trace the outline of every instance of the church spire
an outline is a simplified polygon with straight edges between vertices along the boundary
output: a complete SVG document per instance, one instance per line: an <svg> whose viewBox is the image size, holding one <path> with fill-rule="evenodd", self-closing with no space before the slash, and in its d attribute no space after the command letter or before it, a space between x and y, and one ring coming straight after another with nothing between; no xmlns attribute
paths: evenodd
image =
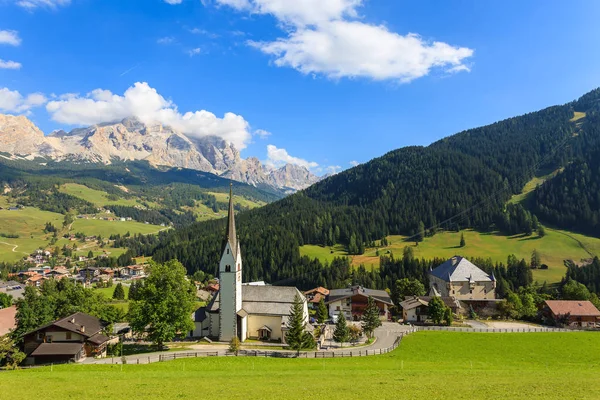
<svg viewBox="0 0 600 400"><path fill-rule="evenodd" d="M232 188L233 184L230 182L230 190L229 207L228 216L227 237L227 241L229 244L234 255L234 258L237 257L237 250L238 246L237 242L237 238L235 222L233 197Z"/></svg>

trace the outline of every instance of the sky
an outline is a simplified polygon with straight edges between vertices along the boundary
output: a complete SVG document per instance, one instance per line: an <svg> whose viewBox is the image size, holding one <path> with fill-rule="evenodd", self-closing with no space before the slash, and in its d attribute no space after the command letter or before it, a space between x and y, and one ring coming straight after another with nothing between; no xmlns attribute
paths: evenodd
<svg viewBox="0 0 600 400"><path fill-rule="evenodd" d="M68 129L135 116L168 124L191 136L217 135L235 144L245 157L255 156L273 165L292 163L305 166L318 175L339 171L407 145L426 145L451 134L557 104L569 102L600 85L600 23L600 2L593 0L556 1L546 0L489 2L477 0L434 1L365 0L0 0L0 113L25 114L47 134L56 129Z"/></svg>

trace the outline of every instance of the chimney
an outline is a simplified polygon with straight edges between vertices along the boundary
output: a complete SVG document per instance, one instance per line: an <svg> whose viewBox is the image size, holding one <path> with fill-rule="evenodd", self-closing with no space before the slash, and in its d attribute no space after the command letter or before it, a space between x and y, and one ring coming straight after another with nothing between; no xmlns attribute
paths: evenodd
<svg viewBox="0 0 600 400"><path fill-rule="evenodd" d="M81 326L80 331L83 333L85 333L85 326Z"/></svg>
<svg viewBox="0 0 600 400"><path fill-rule="evenodd" d="M75 318L74 317L69 321L73 324L75 324Z"/></svg>

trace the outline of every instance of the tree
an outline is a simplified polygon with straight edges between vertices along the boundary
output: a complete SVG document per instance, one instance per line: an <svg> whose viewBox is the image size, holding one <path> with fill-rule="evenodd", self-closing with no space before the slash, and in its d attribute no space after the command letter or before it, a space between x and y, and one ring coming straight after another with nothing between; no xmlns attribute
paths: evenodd
<svg viewBox="0 0 600 400"><path fill-rule="evenodd" d="M238 337L236 336L235 336L230 340L228 351L235 354L236 356L238 355L241 348L241 343Z"/></svg>
<svg viewBox="0 0 600 400"><path fill-rule="evenodd" d="M392 290L392 295L394 303L397 305L401 302L408 296L421 296L425 295L425 286L419 280L415 279L404 278L396 281L394 286L394 290Z"/></svg>
<svg viewBox="0 0 600 400"><path fill-rule="evenodd" d="M196 293L195 287L186 278L186 272L182 265L175 259L162 264L151 262L149 269L149 275L145 282L136 295L137 300L130 302L130 323L133 331L137 333L147 332L148 338L160 348L163 347L164 342L172 340L177 334L184 334L194 329L194 324L190 316L194 308Z"/></svg>
<svg viewBox="0 0 600 400"><path fill-rule="evenodd" d="M0 337L0 367L6 367L9 369L14 369L25 359L26 355L20 351L18 346L14 342L12 338L8 334Z"/></svg>
<svg viewBox="0 0 600 400"><path fill-rule="evenodd" d="M451 326L453 321L453 315L451 309L448 307L447 306L444 312L444 322L446 326Z"/></svg>
<svg viewBox="0 0 600 400"><path fill-rule="evenodd" d="M1 292L0 293L0 308L6 308L10 307L13 303L13 298L11 295Z"/></svg>
<svg viewBox="0 0 600 400"><path fill-rule="evenodd" d="M441 324L444 318L446 307L440 297L434 297L429 301L428 310L428 316L432 319L433 323L437 325Z"/></svg>
<svg viewBox="0 0 600 400"><path fill-rule="evenodd" d="M466 246L466 242L464 237L464 233L461 233L460 246L461 248Z"/></svg>
<svg viewBox="0 0 600 400"><path fill-rule="evenodd" d="M318 304L317 315L317 322L320 324L324 323L328 318L328 310L323 298L322 297Z"/></svg>
<svg viewBox="0 0 600 400"><path fill-rule="evenodd" d="M349 341L349 331L345 317L341 312L337 319L333 336L334 341L341 344L343 347L343 343Z"/></svg>
<svg viewBox="0 0 600 400"><path fill-rule="evenodd" d="M299 355L300 350L314 348L315 342L311 334L305 331L306 323L304 313L304 304L300 297L296 294L295 298L290 310L290 314L287 325L288 329L285 336L286 342L291 349L296 351Z"/></svg>
<svg viewBox="0 0 600 400"><path fill-rule="evenodd" d="M367 305L363 313L362 320L362 328L368 338L371 338L375 329L382 325L380 318L380 312L379 308L372 297L369 295Z"/></svg>
<svg viewBox="0 0 600 400"><path fill-rule="evenodd" d="M586 286L574 280L570 279L563 285L562 291L562 298L566 300L589 300L591 295L589 291Z"/></svg>
<svg viewBox="0 0 600 400"><path fill-rule="evenodd" d="M355 325L351 325L350 327L349 325L349 338L350 342L355 343L357 343L362 335L362 330L359 326Z"/></svg>
<svg viewBox="0 0 600 400"><path fill-rule="evenodd" d="M424 240L425 236L425 226L423 222L424 221L420 221L418 225L417 236L416 242L421 242Z"/></svg>
<svg viewBox="0 0 600 400"><path fill-rule="evenodd" d="M538 226L537 233L540 238L543 238L546 234L545 228L540 224Z"/></svg>
<svg viewBox="0 0 600 400"><path fill-rule="evenodd" d="M537 249L534 249L532 253L531 260L531 268L536 269L541 267L541 256Z"/></svg>
<svg viewBox="0 0 600 400"><path fill-rule="evenodd" d="M88 260L89 259L93 259L94 255L92 250L90 250L87 255Z"/></svg>
<svg viewBox="0 0 600 400"><path fill-rule="evenodd" d="M122 284L119 282L116 286L114 290L112 298L116 300L124 300L125 298L125 293Z"/></svg>

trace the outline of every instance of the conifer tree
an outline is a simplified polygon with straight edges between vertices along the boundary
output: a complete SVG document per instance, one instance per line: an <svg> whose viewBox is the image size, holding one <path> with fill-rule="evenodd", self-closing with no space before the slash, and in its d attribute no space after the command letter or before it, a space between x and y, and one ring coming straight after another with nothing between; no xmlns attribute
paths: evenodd
<svg viewBox="0 0 600 400"><path fill-rule="evenodd" d="M373 298L370 295L368 298L367 306L363 314L362 319L362 327L364 331L368 338L371 338L375 329L381 325L380 314L379 316L380 311Z"/></svg>
<svg viewBox="0 0 600 400"><path fill-rule="evenodd" d="M460 247L464 247L466 246L466 242L464 237L464 233L461 233L460 246Z"/></svg>
<svg viewBox="0 0 600 400"><path fill-rule="evenodd" d="M333 336L334 341L341 344L343 347L343 343L348 341L350 333L348 327L345 317L341 312L337 319Z"/></svg>
<svg viewBox="0 0 600 400"><path fill-rule="evenodd" d="M286 342L291 349L296 350L299 355L300 350L314 348L315 344L314 339L311 334L305 331L305 327L306 323L304 319L304 310L303 303L300 297L296 295L290 310L290 314L287 325L288 329L286 336Z"/></svg>
<svg viewBox="0 0 600 400"><path fill-rule="evenodd" d="M125 293L123 287L121 283L118 283L115 288L112 298L116 300L124 300L125 298Z"/></svg>
<svg viewBox="0 0 600 400"><path fill-rule="evenodd" d="M324 302L324 299L321 299L318 305L317 314L317 322L320 324L324 323L327 320L328 316L328 312L327 307Z"/></svg>

